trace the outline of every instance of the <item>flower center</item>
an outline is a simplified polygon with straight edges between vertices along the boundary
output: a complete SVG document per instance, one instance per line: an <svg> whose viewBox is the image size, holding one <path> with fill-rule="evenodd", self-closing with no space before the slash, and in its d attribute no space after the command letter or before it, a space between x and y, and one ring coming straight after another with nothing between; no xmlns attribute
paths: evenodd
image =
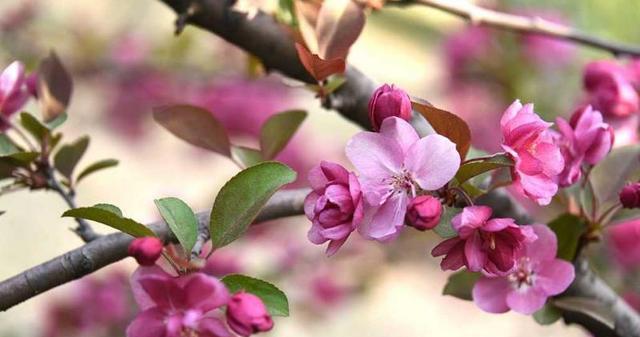
<svg viewBox="0 0 640 337"><path fill-rule="evenodd" d="M531 267L531 260L527 257L523 257L517 263L515 271L511 273L508 277L508 279L516 289L528 288L533 285L535 278L535 273Z"/></svg>
<svg viewBox="0 0 640 337"><path fill-rule="evenodd" d="M403 169L398 173L391 177L389 183L395 192L399 192L402 191L414 196L416 195L415 184L412 177L411 173L405 169Z"/></svg>

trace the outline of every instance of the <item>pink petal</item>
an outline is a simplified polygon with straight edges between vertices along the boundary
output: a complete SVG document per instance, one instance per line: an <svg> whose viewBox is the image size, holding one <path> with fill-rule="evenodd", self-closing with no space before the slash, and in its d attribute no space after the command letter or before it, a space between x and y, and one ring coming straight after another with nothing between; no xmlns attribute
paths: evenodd
<svg viewBox="0 0 640 337"><path fill-rule="evenodd" d="M455 175L460 165L460 157L456 149L455 144L445 137L438 135L430 135L421 139L412 145L408 151L404 163L407 170L412 173L415 181L425 190L436 190L448 183Z"/></svg>
<svg viewBox="0 0 640 337"><path fill-rule="evenodd" d="M190 309L197 309L206 312L225 305L229 299L229 294L224 284L216 278L202 273L194 273L180 278L184 285L184 293L186 297L186 306Z"/></svg>
<svg viewBox="0 0 640 337"><path fill-rule="evenodd" d="M319 224L313 223L311 228L310 229L307 234L309 241L315 244L321 244L327 241L327 237L326 239L321 233L322 229L323 229Z"/></svg>
<svg viewBox="0 0 640 337"><path fill-rule="evenodd" d="M452 220L452 226L459 234L463 228L467 227L470 229L475 229L483 226L490 217L492 213L491 208L486 206L470 206L464 208L462 212L455 216ZM467 235L462 236L466 237Z"/></svg>
<svg viewBox="0 0 640 337"><path fill-rule="evenodd" d="M396 141L377 133L369 132L360 132L351 139L346 146L346 155L352 163L364 177L376 180L382 180L391 176L396 172L400 171L403 157L402 150Z"/></svg>
<svg viewBox="0 0 640 337"><path fill-rule="evenodd" d="M373 207L369 210L365 210L365 218L359 228L359 232L366 238L376 240L382 242L386 242L395 238L399 233L403 225L406 212L407 202L407 197L402 193L396 193L389 198L386 202L379 207ZM371 211L370 219L366 214Z"/></svg>
<svg viewBox="0 0 640 337"><path fill-rule="evenodd" d="M328 228L324 228L320 230L322 236L327 239L334 240L338 240L346 238L352 232L354 228L352 227L351 223L345 223L343 224Z"/></svg>
<svg viewBox="0 0 640 337"><path fill-rule="evenodd" d="M473 302L481 309L487 312L494 313L503 313L509 311L506 301L507 294L512 290L511 285L506 279L501 277L497 278L490 278L482 276L475 284L472 291Z"/></svg>
<svg viewBox="0 0 640 337"><path fill-rule="evenodd" d="M554 144L544 142L537 145L535 151L536 158L542 163L543 169L545 175L552 176L560 174L564 168L564 160L558 146Z"/></svg>
<svg viewBox="0 0 640 337"><path fill-rule="evenodd" d="M514 221L514 219L508 218L496 218L489 220L482 226L482 230L489 232L497 232L502 230L510 226L517 226Z"/></svg>
<svg viewBox="0 0 640 337"><path fill-rule="evenodd" d="M0 75L0 101L3 101L20 89L24 82L24 65L18 61L14 61L6 68L3 71Z"/></svg>
<svg viewBox="0 0 640 337"><path fill-rule="evenodd" d="M482 239L479 233L475 232L466 240L465 245L465 257L467 261L467 266L470 271L478 272L482 270L487 260L487 255L482 249Z"/></svg>
<svg viewBox="0 0 640 337"><path fill-rule="evenodd" d="M459 243L463 241L458 237L454 237L449 239L448 239L441 242L436 246L435 246L431 252L432 257L436 257L441 256L447 254Z"/></svg>
<svg viewBox="0 0 640 337"><path fill-rule="evenodd" d="M143 279L151 277L158 278L171 278L171 275L168 274L158 266L154 265L155 266L146 267L142 266L138 267L131 277L131 286L134 298L141 310L146 310L156 306L155 302L143 288L140 282Z"/></svg>
<svg viewBox="0 0 640 337"><path fill-rule="evenodd" d="M203 337L232 337L233 335L227 328L221 320L217 318L213 317L204 317L198 321L197 329L199 332L198 336Z"/></svg>
<svg viewBox="0 0 640 337"><path fill-rule="evenodd" d="M328 257L332 256L343 246L346 241L346 237L343 239L330 241L325 252L325 253Z"/></svg>
<svg viewBox="0 0 640 337"><path fill-rule="evenodd" d="M315 216L315 209L316 203L319 197L318 193L311 191L307 196L304 201L304 208L305 214L309 220L313 220Z"/></svg>
<svg viewBox="0 0 640 337"><path fill-rule="evenodd" d="M574 279L575 275L574 268L572 264L566 261L560 259L556 259L551 261L543 262L541 264L538 268L535 281L535 287L538 288L547 295L550 296L558 295L566 290Z"/></svg>
<svg viewBox="0 0 640 337"><path fill-rule="evenodd" d="M140 284L149 297L155 304L158 308L172 308L176 307L181 308L185 308L185 295L182 290L178 286L176 280L169 278L163 278L155 276L151 276L140 279Z"/></svg>
<svg viewBox="0 0 640 337"><path fill-rule="evenodd" d="M504 133L504 130L513 118L515 118L518 112L522 109L522 105L520 101L519 100L515 100L506 110L503 114L502 118L501 116L500 124Z"/></svg>
<svg viewBox="0 0 640 337"><path fill-rule="evenodd" d="M157 309L149 309L138 314L134 320L129 325L126 330L126 337L166 337L166 328L164 322L165 316L163 312Z"/></svg>
<svg viewBox="0 0 640 337"><path fill-rule="evenodd" d="M395 140L400 146L404 155L408 152L410 147L420 139L414 128L406 121L400 118L396 117L390 117L385 119L382 123L380 130L380 134L381 134Z"/></svg>
<svg viewBox="0 0 640 337"><path fill-rule="evenodd" d="M557 183L548 177L542 174L533 176L522 174L520 174L518 182L528 197L532 199L541 206L548 205L551 201L552 197L557 193L558 187Z"/></svg>
<svg viewBox="0 0 640 337"><path fill-rule="evenodd" d="M535 224L530 226L533 230L538 239L526 245L526 250L525 255L535 261L547 261L555 259L557 251L557 241L556 236L552 230L546 225Z"/></svg>
<svg viewBox="0 0 640 337"><path fill-rule="evenodd" d="M527 315L532 314L542 308L546 302L547 296L535 287L530 287L528 288L516 289L508 293L506 300L508 306L515 311Z"/></svg>

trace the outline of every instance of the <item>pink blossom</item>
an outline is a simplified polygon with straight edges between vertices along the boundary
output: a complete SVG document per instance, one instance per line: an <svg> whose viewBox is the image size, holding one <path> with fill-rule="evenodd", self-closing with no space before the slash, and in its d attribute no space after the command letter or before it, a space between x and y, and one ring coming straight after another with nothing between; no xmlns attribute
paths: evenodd
<svg viewBox="0 0 640 337"><path fill-rule="evenodd" d="M139 264L145 266L150 266L155 264L155 263L161 255L163 248L163 242L155 237L144 237L140 238L137 238L131 242L128 248L128 255L134 257Z"/></svg>
<svg viewBox="0 0 640 337"><path fill-rule="evenodd" d="M589 63L585 66L584 73L584 85L588 95L587 101L597 110L608 116L624 117L638 112L640 104L638 94L629 80L628 75L624 68L612 61L602 60Z"/></svg>
<svg viewBox="0 0 640 337"><path fill-rule="evenodd" d="M565 187L573 184L579 180L581 176L581 167L583 162L590 165L595 165L607 155L612 148L614 137L613 128L604 122L600 112L593 110L590 105L577 110L572 116L569 122L559 116L556 121L560 134L557 140L561 150L565 163L565 167L559 177L559 185Z"/></svg>
<svg viewBox="0 0 640 337"><path fill-rule="evenodd" d="M640 267L640 238L640 219L632 219L613 224L608 227L608 246L616 262L622 267L626 269L630 269Z"/></svg>
<svg viewBox="0 0 640 337"><path fill-rule="evenodd" d="M326 251L327 255L333 255L346 241L348 237L362 220L363 216L363 205L362 194L357 177L338 164L325 161L310 171L308 177L313 190L306 198L304 203L305 213L312 222L312 226L308 233L309 240L315 244L321 244L330 241Z"/></svg>
<svg viewBox="0 0 640 337"><path fill-rule="evenodd" d="M229 301L229 294L224 285L217 279L202 273L194 273L179 277L173 277L156 266L138 268L132 277L132 287L135 299L142 311L137 316L129 325L126 332L127 337L173 337L188 336L211 337L223 337L232 336L223 323L212 311L223 306Z"/></svg>
<svg viewBox="0 0 640 337"><path fill-rule="evenodd" d="M450 35L444 44L445 58L447 62L450 73L455 77L459 76L471 64L475 63L490 56L491 50L492 37L491 32L487 28L473 25L474 26L467 26L464 30Z"/></svg>
<svg viewBox="0 0 640 337"><path fill-rule="evenodd" d="M459 167L460 159L453 142L440 135L430 135L420 139L413 127L405 120L395 117L389 117L383 122L379 133L369 132L360 132L351 139L346 147L346 155L361 174L360 180L365 198L365 217L358 230L364 237L384 242L396 238L404 222L407 206L411 198L415 197L417 192L421 190L433 191L443 187L453 178Z"/></svg>
<svg viewBox="0 0 640 337"><path fill-rule="evenodd" d="M8 126L2 120L7 119L23 107L29 97L29 93L26 88L25 83L25 73L24 66L20 61L15 61L4 69L0 75L0 131Z"/></svg>
<svg viewBox="0 0 640 337"><path fill-rule="evenodd" d="M369 113L369 117L373 130L379 130L382 123L387 117L395 116L408 121L411 117L412 110L410 98L407 93L402 89L396 88L392 85L384 84L375 91L370 99L368 107Z"/></svg>
<svg viewBox="0 0 640 337"><path fill-rule="evenodd" d="M226 315L228 324L232 330L241 336L247 337L253 333L268 331L272 329L273 325L272 319L268 312L266 307L260 298L252 294L244 292L240 292L232 296L227 306Z"/></svg>
<svg viewBox="0 0 640 337"><path fill-rule="evenodd" d="M442 205L440 200L430 195L421 195L412 199L408 207L406 218L406 223L410 226L422 231L429 229L432 229L438 225L442 214Z"/></svg>
<svg viewBox="0 0 640 337"><path fill-rule="evenodd" d="M529 227L516 225L513 219L505 218L496 218L489 220L492 213L491 207L483 206L470 206L464 208L462 212L452 219L452 226L459 236L443 241L434 248L431 253L435 257L445 255L440 267L444 270L456 270L464 266L473 272L483 271L490 275L502 275L511 271L514 267L517 255L523 248L525 243L536 239Z"/></svg>
<svg viewBox="0 0 640 337"><path fill-rule="evenodd" d="M472 291L473 300L482 310L493 313L502 313L511 310L524 314L532 314L543 307L548 297L558 295L567 289L575 277L573 265L567 261L556 259L557 241L555 234L545 225L531 225L532 229L537 236L536 240L526 244L525 248L517 259L516 268L506 276L494 277L482 276L476 283Z"/></svg>
<svg viewBox="0 0 640 337"><path fill-rule="evenodd" d="M619 194L619 200L621 205L625 208L632 209L636 208L640 208L640 183L636 182L634 183L628 184L623 187Z"/></svg>
<svg viewBox="0 0 640 337"><path fill-rule="evenodd" d="M549 130L551 123L544 122L534 111L533 104L522 105L518 99L504 112L500 122L504 139L502 148L512 156L515 162L515 166L512 171L514 186L540 205L546 205L550 203L552 197L557 193L558 187L556 180L564 168L564 161L558 145L553 142L553 135Z"/></svg>
<svg viewBox="0 0 640 337"><path fill-rule="evenodd" d="M540 66L553 67L563 66L567 64L574 58L576 49L574 45L569 42L534 33L522 34L522 39L524 55L526 57ZM541 18L548 21L559 24L566 24L567 20L561 13L547 9L527 9L518 11L517 14Z"/></svg>

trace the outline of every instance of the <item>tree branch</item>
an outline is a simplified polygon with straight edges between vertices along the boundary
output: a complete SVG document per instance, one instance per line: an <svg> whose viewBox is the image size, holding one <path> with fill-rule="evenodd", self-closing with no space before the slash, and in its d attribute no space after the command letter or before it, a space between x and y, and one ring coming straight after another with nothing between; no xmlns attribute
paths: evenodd
<svg viewBox="0 0 640 337"><path fill-rule="evenodd" d="M68 282L75 280L127 257L127 249L133 237L123 233L116 233L102 236L80 247L12 277L0 283L0 311L4 311L43 292ZM258 223L284 217L303 214L303 203L308 189L278 191L269 201L257 217L254 223ZM171 235L167 225L164 221L159 221L149 225L160 238L167 242L174 242L175 238ZM201 226L208 232L209 217L210 211L204 211L197 214Z"/></svg>
<svg viewBox="0 0 640 337"><path fill-rule="evenodd" d="M470 21L471 23L520 33L534 33L562 40L570 41L595 48L606 50L617 56L627 55L632 56L640 56L640 48L635 46L614 42L587 34L571 27L556 23L537 17L529 17L499 12L477 6L471 3L462 1L442 0L401 0L400 3L418 4L437 9Z"/></svg>

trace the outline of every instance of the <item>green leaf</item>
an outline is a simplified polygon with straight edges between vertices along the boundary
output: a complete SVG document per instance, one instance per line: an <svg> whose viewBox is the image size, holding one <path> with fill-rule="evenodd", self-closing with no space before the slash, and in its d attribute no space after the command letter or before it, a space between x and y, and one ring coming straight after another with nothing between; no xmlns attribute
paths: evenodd
<svg viewBox="0 0 640 337"><path fill-rule="evenodd" d="M118 165L118 160L112 159L104 159L106 160L101 160L92 164L84 169L78 176L76 180L76 183L85 178L91 174L104 169L116 166Z"/></svg>
<svg viewBox="0 0 640 337"><path fill-rule="evenodd" d="M210 223L210 231L212 243L215 248L223 247L240 237L246 230L272 195L280 188L296 179L296 173L285 165L277 162L264 162L243 170L227 182L222 188L217 196L211 212Z"/></svg>
<svg viewBox="0 0 640 337"><path fill-rule="evenodd" d="M9 155L14 153L19 152L19 150L14 144L8 137L8 136L2 133L0 133L0 156L2 156Z"/></svg>
<svg viewBox="0 0 640 337"><path fill-rule="evenodd" d="M63 213L62 217L71 217L89 220L101 223L136 237L152 236L156 236L154 232L142 224L128 218L122 217L121 212L115 211L114 206L105 204L100 204L95 206L71 209Z"/></svg>
<svg viewBox="0 0 640 337"><path fill-rule="evenodd" d="M346 82L346 78L344 76L335 74L337 75L335 75L331 76L328 81L323 87L323 88L325 95L331 94L339 88Z"/></svg>
<svg viewBox="0 0 640 337"><path fill-rule="evenodd" d="M289 316L289 307L286 295L279 289L275 286L265 281L258 279L238 274L234 274L223 277L222 281L231 293L236 293L240 291L244 291L257 296L263 301L269 312L273 316Z"/></svg>
<svg viewBox="0 0 640 337"><path fill-rule="evenodd" d="M607 327L607 328L614 331L615 323L615 319L609 305L606 305L597 300L583 297L562 297L554 300L553 302L555 306L563 310L579 313L585 315Z"/></svg>
<svg viewBox="0 0 640 337"><path fill-rule="evenodd" d="M65 111L52 120L46 123L46 126L51 130L53 130L57 128L67 121L68 115Z"/></svg>
<svg viewBox="0 0 640 337"><path fill-rule="evenodd" d="M474 177L489 171L500 168L505 167L513 166L514 164L513 160L505 154L497 154L493 156L482 161L470 162L462 165L459 169L456 175L456 179L459 184L462 184L468 180Z"/></svg>
<svg viewBox="0 0 640 337"><path fill-rule="evenodd" d="M294 0L278 0L278 6L275 14L278 21L283 23L289 26L294 28L298 26L297 17L295 13L294 6Z"/></svg>
<svg viewBox="0 0 640 337"><path fill-rule="evenodd" d="M560 310L548 301L540 310L536 311L533 315L534 320L541 325L549 325L554 323L559 320L563 316Z"/></svg>
<svg viewBox="0 0 640 337"><path fill-rule="evenodd" d="M440 237L445 238L451 238L457 236L458 234L453 228L451 222L452 218L461 212L462 212L462 209L458 208L443 206L443 211L441 216L440 221L437 226L433 229Z"/></svg>
<svg viewBox="0 0 640 337"><path fill-rule="evenodd" d="M557 257L571 262L574 259L580 238L586 229L586 223L580 218L572 214L564 214L551 221L548 225L556 234L558 245Z"/></svg>
<svg viewBox="0 0 640 337"><path fill-rule="evenodd" d="M20 115L20 122L24 129L26 129L38 142L42 143L50 134L50 130L39 121L32 115L26 112L22 112Z"/></svg>
<svg viewBox="0 0 640 337"><path fill-rule="evenodd" d="M272 116L263 124L260 135L260 144L262 156L265 160L273 159L284 148L306 117L308 112L301 110L290 110Z"/></svg>
<svg viewBox="0 0 640 337"><path fill-rule="evenodd" d="M95 205L92 207L103 209L111 212L118 215L118 216L122 217L123 215L122 211L116 206L111 204L101 203Z"/></svg>
<svg viewBox="0 0 640 337"><path fill-rule="evenodd" d="M604 160L594 167L590 175L590 178L593 185L594 191L601 209L605 209L610 205L618 201L618 194L621 189L627 182L637 180L640 176L640 145L637 144L614 149Z"/></svg>
<svg viewBox="0 0 640 337"><path fill-rule="evenodd" d="M64 176L70 180L75 168L87 149L90 141L88 136L83 136L72 143L63 145L54 157L54 167Z"/></svg>
<svg viewBox="0 0 640 337"><path fill-rule="evenodd" d="M245 168L253 166L263 161L262 155L260 151L250 148L241 146L237 146L233 145L231 149L232 156L235 161L242 163L243 167Z"/></svg>
<svg viewBox="0 0 640 337"><path fill-rule="evenodd" d="M25 165L30 163L34 160L39 156L39 152L34 152L28 151L26 152L19 152L13 153L8 155L0 156L0 159L8 159L9 161L8 162L15 165L20 166Z"/></svg>
<svg viewBox="0 0 640 337"><path fill-rule="evenodd" d="M465 300L472 300L472 290L475 283L480 277L480 273L474 273L467 271L461 271L453 274L449 277L446 285L443 290L443 295L448 295L456 297Z"/></svg>
<svg viewBox="0 0 640 337"><path fill-rule="evenodd" d="M198 233L198 221L193 211L186 203L179 199L174 197L170 197L166 198L158 199L154 201L160 213L180 243L187 252L191 252L196 241Z"/></svg>
<svg viewBox="0 0 640 337"><path fill-rule="evenodd" d="M207 110L199 107L188 105L175 105L155 108L153 112L153 119L174 135L179 138L195 146L219 153L228 157L231 155L230 150L230 143L225 129L221 123Z"/></svg>

